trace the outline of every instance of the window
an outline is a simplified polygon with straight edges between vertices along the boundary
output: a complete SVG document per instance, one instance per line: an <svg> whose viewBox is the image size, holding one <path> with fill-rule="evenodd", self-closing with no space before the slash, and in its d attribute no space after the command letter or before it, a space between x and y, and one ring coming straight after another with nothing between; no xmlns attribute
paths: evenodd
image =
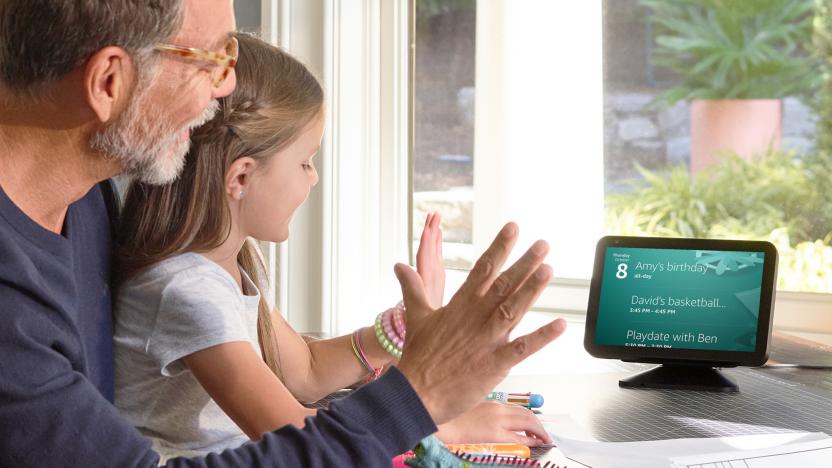
<svg viewBox="0 0 832 468"><path fill-rule="evenodd" d="M506 221L517 221L521 229L517 255L537 238L547 239L552 247L550 257L557 277L584 279L590 276L595 241L603 232L603 144L601 52L601 5L597 2L560 3L543 0L503 1L462 0L449 2L415 0L415 15L413 237L417 241L426 211L438 209L442 214L449 267L467 269Z"/></svg>
<svg viewBox="0 0 832 468"><path fill-rule="evenodd" d="M775 243L780 251L779 286L781 290L831 293L832 289L832 219L829 215L832 199L821 187L829 181L829 160L818 147L818 63L812 51L814 4L811 0L781 0L743 3L634 0L604 2L606 76L604 81L606 230L620 234L763 239Z"/></svg>
<svg viewBox="0 0 832 468"><path fill-rule="evenodd" d="M474 146L477 0L437 1L418 0L416 4L415 15L414 113L413 168L413 193L414 221L418 223L425 219L428 212L439 211L443 216L444 254L447 268L470 269L475 256L472 248L474 185ZM421 226L415 223L413 235L417 243Z"/></svg>
<svg viewBox="0 0 832 468"><path fill-rule="evenodd" d="M234 3L234 10L238 31L253 33L260 33L262 25L262 9L260 0L236 0Z"/></svg>
<svg viewBox="0 0 832 468"><path fill-rule="evenodd" d="M779 290L832 293L832 190L832 161L824 150L823 117L817 113L820 71L813 44L812 20L824 17L811 0L774 0L767 2L731 2L680 0L610 0L564 4L544 0L448 1L415 0L415 34L413 178L413 240L416 245L426 211L442 212L447 267L467 269L505 221L518 220L522 232L518 250L540 237L553 245L549 258L561 285L580 287L590 275L595 241L604 234L766 239L780 250Z"/></svg>
<svg viewBox="0 0 832 468"><path fill-rule="evenodd" d="M443 215L449 268L448 291L454 291L472 262L506 220L515 220L522 226L517 252L537 238L546 238L553 247L549 258L557 277L535 306L539 309L584 313L595 240L604 234L610 197L634 191L626 181L639 175L632 162L637 161L650 170L661 170L647 151L618 157L611 147L620 128L604 114L610 100L624 91L652 85L655 93L679 82L670 70L659 67L652 57L655 26L645 20L649 10L634 0L614 0L562 3L549 0L272 0L260 2L263 36L291 51L312 66L326 87L328 122L319 159L320 183L293 220L290 240L273 249L270 258L278 304L296 329L342 335L368 323L377 313L401 298L391 265L412 256L426 211L439 208ZM774 324L794 328L832 330L832 295L780 291ZM664 144L666 155L680 155L683 142L637 142L651 148ZM620 126L625 132L648 128L631 121ZM828 266L830 262L817 255L814 262ZM631 69L612 72L623 64ZM787 182L769 185L789 188ZM787 122L791 104L785 105Z"/></svg>

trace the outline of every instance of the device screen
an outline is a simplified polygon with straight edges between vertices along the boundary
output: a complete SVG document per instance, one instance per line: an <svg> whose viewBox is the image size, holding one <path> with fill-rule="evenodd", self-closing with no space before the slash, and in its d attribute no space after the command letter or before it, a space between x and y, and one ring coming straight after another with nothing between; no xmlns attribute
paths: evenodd
<svg viewBox="0 0 832 468"><path fill-rule="evenodd" d="M757 337L765 253L746 251L724 251L647 248L607 247L604 260L595 336L598 345L635 347L747 352L755 352Z"/></svg>

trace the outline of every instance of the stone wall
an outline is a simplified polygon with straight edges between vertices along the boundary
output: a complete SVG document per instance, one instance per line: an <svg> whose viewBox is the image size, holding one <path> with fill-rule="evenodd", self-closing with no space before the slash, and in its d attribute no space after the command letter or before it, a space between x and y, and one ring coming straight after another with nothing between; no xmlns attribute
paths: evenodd
<svg viewBox="0 0 832 468"><path fill-rule="evenodd" d="M645 108L654 98L653 94L641 92L626 93L608 93L605 97L604 114L605 162L605 179L607 192L626 190L626 181L639 176L634 166L637 163L649 169L657 169L680 164L688 165L690 158L690 104L684 100L669 108L651 109ZM784 102L783 139L783 148L801 153L812 151L817 117L814 112L797 98L786 98Z"/></svg>

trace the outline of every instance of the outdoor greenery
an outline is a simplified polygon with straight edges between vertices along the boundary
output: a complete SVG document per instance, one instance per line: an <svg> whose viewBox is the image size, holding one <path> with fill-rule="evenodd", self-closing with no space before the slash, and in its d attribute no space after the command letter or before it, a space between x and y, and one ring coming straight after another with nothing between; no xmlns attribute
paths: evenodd
<svg viewBox="0 0 832 468"><path fill-rule="evenodd" d="M607 207L615 212L637 214L633 224L653 233L671 236L694 237L711 237L726 233L752 237L765 236L776 228L787 227L794 240L801 241L822 238L832 230L832 213L822 209L827 205L832 205L832 199L824 199L824 193L816 189L817 184L832 180L832 173L826 165L816 163L816 159L802 159L789 152L774 151L749 161L727 153L721 161L697 174L691 174L685 166L677 166L664 173L652 171L639 167L643 180L632 181L633 191L607 196Z"/></svg>
<svg viewBox="0 0 832 468"><path fill-rule="evenodd" d="M724 99L804 97L818 115L815 149L804 154L775 150L749 160L727 153L717 163L694 175L683 165L656 171L638 167L641 178L631 181L631 191L606 196L607 230L620 235L748 239L769 240L777 246L780 256L778 287L790 290L832 292L832 0L638 0L652 10L656 36L655 63L678 72L683 84L656 97L655 104L671 104L683 99Z"/></svg>
<svg viewBox="0 0 832 468"><path fill-rule="evenodd" d="M672 70L678 74L683 82L658 96L653 103L659 105L670 105L684 99L772 99L803 94L816 87L819 77L816 58L804 50L806 39L812 36L814 0L640 0L640 4L651 9L652 13L647 19L654 26L655 44L652 57L655 64Z"/></svg>
<svg viewBox="0 0 832 468"><path fill-rule="evenodd" d="M814 98L810 103L818 116L817 128L814 154L810 157L814 165L822 168L827 173L832 173L832 0L815 0L815 14L813 22L814 29L813 33L812 52L818 61L820 82ZM832 180L819 180L815 189L822 193L821 197L827 200L832 199ZM832 217L832 205L826 205L824 209L824 218Z"/></svg>
<svg viewBox="0 0 832 468"><path fill-rule="evenodd" d="M813 42L812 47L814 55L819 64L818 74L820 81L816 98L809 102L819 116L817 146L819 151L827 155L832 155L832 0L815 0L816 6L813 24Z"/></svg>
<svg viewBox="0 0 832 468"><path fill-rule="evenodd" d="M772 152L748 161L734 155L727 155L718 163L696 174L691 174L686 166L677 166L665 172L652 171L639 167L643 180L633 180L631 192L606 196L608 231L623 235L771 240L781 252L780 286L803 290L832 291L832 199L829 192L816 189L832 180L832 167L819 158L801 158L790 152Z"/></svg>

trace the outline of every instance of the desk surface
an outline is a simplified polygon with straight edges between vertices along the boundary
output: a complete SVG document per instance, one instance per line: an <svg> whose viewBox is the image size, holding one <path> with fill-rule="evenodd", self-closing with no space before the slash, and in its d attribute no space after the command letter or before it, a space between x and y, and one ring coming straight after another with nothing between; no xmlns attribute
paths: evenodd
<svg viewBox="0 0 832 468"><path fill-rule="evenodd" d="M583 348L583 321L568 317L569 325L566 333L556 341L514 368L510 374L496 389L504 391L541 393L545 398L544 415L566 414L589 435L600 441L615 442L700 437L714 437L781 432L823 432L832 435L832 360L832 346L777 332L773 336L770 365L799 364L828 368L816 369L784 367L723 369L739 384L740 392L733 394L705 392L636 389L618 388L618 380L652 366L597 359L588 355ZM551 315L530 313L517 328L515 335L526 333L551 320ZM566 461L555 451L534 450L535 458L562 463ZM329 398L314 406L326 406Z"/></svg>
<svg viewBox="0 0 832 468"><path fill-rule="evenodd" d="M740 392L733 394L705 392L632 389L618 388L618 380L642 368L633 367L632 371L568 376L552 379L529 376L512 377L509 381L514 388L528 389L545 395L544 414L567 414L597 440L613 442L698 437L713 437L780 432L825 432L832 435L832 393L808 385L787 381L760 370L750 369L733 369L724 371L740 385Z"/></svg>
<svg viewBox="0 0 832 468"><path fill-rule="evenodd" d="M570 319L568 332L541 352L517 366L497 389L507 391L531 391L545 396L544 414L566 414L590 435L601 441L613 442L698 437L713 437L780 432L823 432L832 435L832 370L782 367L726 369L722 370L739 384L740 392L733 394L705 392L635 389L621 389L617 380L653 366L592 358L583 349L583 321ZM796 364L832 367L832 347L782 333L774 333L770 364ZM516 333L525 333L549 319L544 316L530 316Z"/></svg>

